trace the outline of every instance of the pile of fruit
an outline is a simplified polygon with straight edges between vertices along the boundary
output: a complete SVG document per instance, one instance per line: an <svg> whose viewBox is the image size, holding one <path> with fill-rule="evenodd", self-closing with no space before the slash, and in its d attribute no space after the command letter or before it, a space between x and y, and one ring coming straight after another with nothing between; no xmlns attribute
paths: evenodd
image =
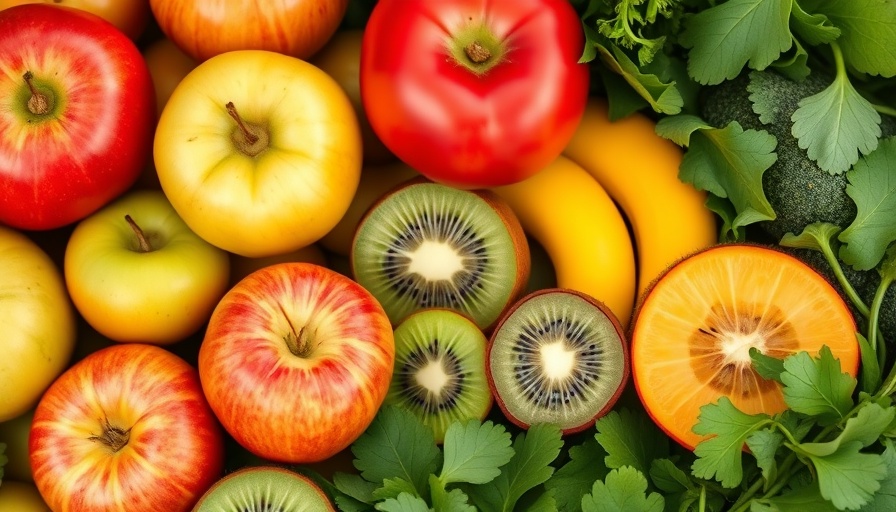
<svg viewBox="0 0 896 512"><path fill-rule="evenodd" d="M891 0L307 0L288 2L149 0L0 0L0 512L371 511L774 512L896 509L896 363L887 343L896 338L896 42L896 4Z"/></svg>

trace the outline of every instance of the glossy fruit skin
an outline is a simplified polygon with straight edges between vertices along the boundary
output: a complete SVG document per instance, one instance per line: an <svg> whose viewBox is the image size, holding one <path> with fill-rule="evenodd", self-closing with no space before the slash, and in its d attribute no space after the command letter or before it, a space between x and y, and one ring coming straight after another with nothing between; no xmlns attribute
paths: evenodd
<svg viewBox="0 0 896 512"><path fill-rule="evenodd" d="M39 246L19 231L0 225L0 268L3 276L0 280L0 324L2 331L0 338L0 409L0 421L6 421L25 413L37 403L41 395L56 377L64 371L74 349L75 339L75 315L67 294L61 270Z"/></svg>
<svg viewBox="0 0 896 512"><path fill-rule="evenodd" d="M461 188L474 188L512 184L537 172L558 156L572 135L584 111L589 85L588 65L578 63L584 43L579 17L567 0L519 0L511 2L487 2L483 0L432 0L413 2L382 0L375 6L365 29L360 72L362 101L370 123L384 144L399 158L430 179ZM484 63L493 66L481 73L470 71L468 58L455 58L445 45L480 26L506 49L502 58L494 55Z"/></svg>
<svg viewBox="0 0 896 512"><path fill-rule="evenodd" d="M51 4L74 8L95 14L108 21L130 38L134 40L138 39L146 27L151 13L148 0L0 0L0 10L19 5L34 3Z"/></svg>
<svg viewBox="0 0 896 512"><path fill-rule="evenodd" d="M131 343L112 346L91 354L61 375L48 390L36 408L28 447L35 482L45 500L55 512L141 512L158 511L183 512L190 511L196 501L220 476L223 466L223 434L203 395L196 369L166 350L152 345ZM128 433L127 442L117 451L95 436L103 435L106 424Z"/></svg>
<svg viewBox="0 0 896 512"><path fill-rule="evenodd" d="M267 50L306 59L323 47L337 29L348 6L348 0L266 0L262 3L255 0L150 0L151 11L163 32L188 54L200 62L219 54L235 50Z"/></svg>
<svg viewBox="0 0 896 512"><path fill-rule="evenodd" d="M27 4L0 11L0 222L22 229L42 230L60 227L82 219L125 191L134 183L150 155L155 111L152 83L147 67L134 43L115 27L96 15L76 9L44 4ZM33 84L43 93L55 96L49 114L34 114L26 106L31 95L23 77L27 71L33 74Z"/></svg>
<svg viewBox="0 0 896 512"><path fill-rule="evenodd" d="M387 394L393 370L395 349L393 333L386 313L369 292L350 279L324 267L303 262L277 264L257 270L236 284L222 299L212 315L199 353L198 366L204 392L221 423L240 445L256 455L276 462L305 463L322 461L349 446L369 425ZM291 350L288 339L303 348L304 352Z"/></svg>
<svg viewBox="0 0 896 512"><path fill-rule="evenodd" d="M317 241L337 223L348 208L360 179L362 160L361 138L356 115L345 93L333 79L318 68L302 60L269 51L249 50L224 53L201 63L180 82L164 108L155 133L154 156L160 185L176 210L191 229L207 241L230 252L249 257L266 257L293 251ZM239 128L224 106L232 102L245 124L262 126L271 144L253 156L242 151L235 141Z"/></svg>
<svg viewBox="0 0 896 512"><path fill-rule="evenodd" d="M102 335L120 342L137 342L166 345L182 340L201 329L229 284L229 254L205 241L189 229L160 190L142 190L129 192L80 222L70 236L65 255L65 278L70 297L80 314ZM138 248L138 237L125 218L126 214L130 216L148 239L152 250L142 253Z"/></svg>

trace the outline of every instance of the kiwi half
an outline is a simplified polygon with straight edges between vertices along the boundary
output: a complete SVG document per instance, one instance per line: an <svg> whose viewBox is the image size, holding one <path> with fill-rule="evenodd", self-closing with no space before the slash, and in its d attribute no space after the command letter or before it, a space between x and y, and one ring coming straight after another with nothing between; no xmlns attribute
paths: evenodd
<svg viewBox="0 0 896 512"><path fill-rule="evenodd" d="M519 221L507 203L488 190L462 190L420 179L413 179L400 185L377 200L362 218L355 234L350 257L353 277L379 300L394 326L414 311L436 307L451 309L469 316L479 328L487 330L522 293L529 278L530 258L527 240Z"/></svg>
<svg viewBox="0 0 896 512"><path fill-rule="evenodd" d="M448 427L452 422L473 419L483 420L489 412L493 403L485 372L486 336L470 319L452 310L434 308L421 310L411 314L396 327L394 333L396 352L395 369L385 403L397 405L412 412L430 427L437 443L441 443Z"/></svg>
<svg viewBox="0 0 896 512"><path fill-rule="evenodd" d="M549 423L559 426L565 435L578 432L591 426L615 404L626 384L630 373L628 351L623 329L617 318L603 303L588 295L571 289L551 288L533 292L520 299L501 319L491 336L487 357L487 378L496 402L509 421L523 428L539 423Z"/></svg>
<svg viewBox="0 0 896 512"><path fill-rule="evenodd" d="M240 469L223 477L205 492L194 508L194 512L311 512L334 511L335 509L324 491L307 477L284 468L269 466L257 466Z"/></svg>

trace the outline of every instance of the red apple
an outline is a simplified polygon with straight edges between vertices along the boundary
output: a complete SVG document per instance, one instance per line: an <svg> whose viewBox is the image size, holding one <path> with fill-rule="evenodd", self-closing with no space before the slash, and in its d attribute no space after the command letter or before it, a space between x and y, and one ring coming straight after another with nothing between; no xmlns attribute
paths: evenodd
<svg viewBox="0 0 896 512"><path fill-rule="evenodd" d="M82 219L128 189L136 180L151 154L152 136L156 113L152 81L146 63L133 41L100 16L77 9L48 4L25 4L0 11L0 222L22 229L35 230L54 229Z"/></svg>
<svg viewBox="0 0 896 512"><path fill-rule="evenodd" d="M260 2L256 0L227 0L207 1L185 0L150 0L151 10L162 31L189 55L201 62L213 56L233 50L266 50L306 59L323 47L338 28L347 9L348 0L294 0L286 2Z"/></svg>
<svg viewBox="0 0 896 512"><path fill-rule="evenodd" d="M210 405L225 428L237 442L256 455L275 462L304 463L321 461L349 446L370 424L387 393L394 365L394 337L389 320L381 306L369 292L351 279L319 265L303 262L287 262L265 267L250 274L238 283L224 296L211 316L199 354L198 365L202 386Z"/></svg>
<svg viewBox="0 0 896 512"><path fill-rule="evenodd" d="M0 9L4 9L18 5L33 3L55 4L80 9L98 15L111 23L132 39L136 40L143 32L149 20L150 10L148 0L0 0Z"/></svg>
<svg viewBox="0 0 896 512"><path fill-rule="evenodd" d="M63 373L44 394L35 411L29 441L29 451L34 481L45 500L55 512L98 512L126 510L130 512L186 512L221 475L223 468L223 433L204 397L196 369L166 350L157 346L133 343L112 346L93 353Z"/></svg>

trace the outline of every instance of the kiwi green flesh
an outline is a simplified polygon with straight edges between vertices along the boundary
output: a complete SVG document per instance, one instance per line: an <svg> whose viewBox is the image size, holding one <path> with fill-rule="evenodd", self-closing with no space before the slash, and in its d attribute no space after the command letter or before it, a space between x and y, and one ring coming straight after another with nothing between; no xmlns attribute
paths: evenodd
<svg viewBox="0 0 896 512"><path fill-rule="evenodd" d="M239 470L224 477L209 489L193 509L197 512L317 512L335 509L321 489L306 477L285 469L270 467L253 467Z"/></svg>
<svg viewBox="0 0 896 512"><path fill-rule="evenodd" d="M468 316L481 328L491 327L511 301L519 278L516 243L502 216L484 199L472 191L461 190L435 183L416 183L402 187L383 198L368 211L356 231L351 254L352 271L356 281L372 293L383 306L394 326L416 310L436 307L452 309Z"/></svg>
<svg viewBox="0 0 896 512"><path fill-rule="evenodd" d="M441 443L449 425L454 422L485 418L493 403L485 372L485 359L487 339L481 330L469 319L454 311L445 309L424 309L410 315L394 329L396 353L395 368L385 402L407 409L429 426L437 443Z"/></svg>
<svg viewBox="0 0 896 512"><path fill-rule="evenodd" d="M540 423L550 423L558 426L566 433L576 432L591 425L612 406L617 399L628 378L628 359L621 327L611 312L586 296L558 289L532 293L520 300L500 323L492 335L487 364L488 376L497 402L508 419L524 427Z"/></svg>

